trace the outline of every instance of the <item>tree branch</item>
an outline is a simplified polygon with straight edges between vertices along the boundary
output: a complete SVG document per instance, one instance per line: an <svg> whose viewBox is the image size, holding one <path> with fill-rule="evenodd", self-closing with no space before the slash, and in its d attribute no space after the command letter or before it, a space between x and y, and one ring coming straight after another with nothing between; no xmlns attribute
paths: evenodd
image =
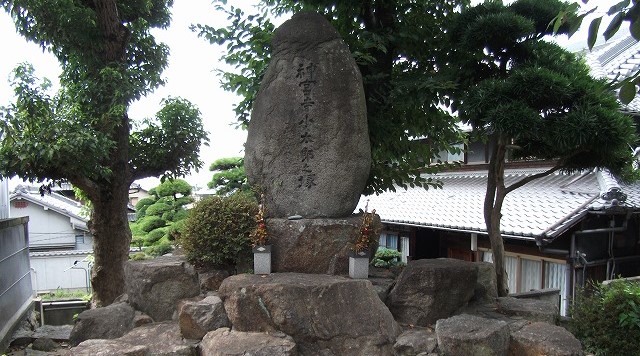
<svg viewBox="0 0 640 356"><path fill-rule="evenodd" d="M526 177L515 183L505 188L505 194L507 194L514 190L523 186L529 182L542 177L547 176L562 168L559 162L553 167L543 172L539 173Z"/></svg>

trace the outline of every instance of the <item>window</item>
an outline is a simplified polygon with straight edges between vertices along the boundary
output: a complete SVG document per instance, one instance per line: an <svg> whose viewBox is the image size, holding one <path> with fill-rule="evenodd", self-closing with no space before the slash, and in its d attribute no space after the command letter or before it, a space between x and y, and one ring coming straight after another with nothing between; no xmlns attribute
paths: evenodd
<svg viewBox="0 0 640 356"><path fill-rule="evenodd" d="M398 235L393 233L382 233L380 234L379 243L379 247L384 247L389 249L398 250Z"/></svg>
<svg viewBox="0 0 640 356"><path fill-rule="evenodd" d="M76 246L80 245L85 243L84 239L84 235L77 235L76 234L75 239Z"/></svg>
<svg viewBox="0 0 640 356"><path fill-rule="evenodd" d="M555 288L560 289L561 302L560 307L560 314L566 316L566 310L568 294L565 283L566 279L566 264L560 261L550 260L535 256L521 255L506 253L505 260L505 272L507 273L509 293L516 293L547 288ZM488 251L482 251L482 260L486 262L493 262L492 252Z"/></svg>

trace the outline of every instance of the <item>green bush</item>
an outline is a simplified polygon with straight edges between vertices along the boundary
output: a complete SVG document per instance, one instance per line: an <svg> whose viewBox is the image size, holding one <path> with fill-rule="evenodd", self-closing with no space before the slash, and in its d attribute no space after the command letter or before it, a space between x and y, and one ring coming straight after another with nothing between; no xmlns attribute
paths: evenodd
<svg viewBox="0 0 640 356"><path fill-rule="evenodd" d="M599 355L640 355L639 341L640 337L640 283L621 280L617 280L607 285L599 283L592 283L586 288L578 291L571 309L570 329L573 333L583 344L586 351Z"/></svg>
<svg viewBox="0 0 640 356"><path fill-rule="evenodd" d="M164 228L159 228L151 231L145 236L144 241L145 246L151 246L155 244L166 235L168 229Z"/></svg>
<svg viewBox="0 0 640 356"><path fill-rule="evenodd" d="M380 247L376 252L371 262L371 265L381 268L388 268L400 265L401 264L400 260L401 254L399 251L382 247Z"/></svg>
<svg viewBox="0 0 640 356"><path fill-rule="evenodd" d="M227 197L214 196L204 199L197 203L190 212L180 239L180 243L189 261L197 266L230 269L234 269L239 264L249 262L251 255L251 245L249 234L256 225L254 218L258 211L258 206L256 201L244 195L237 194Z"/></svg>
<svg viewBox="0 0 640 356"><path fill-rule="evenodd" d="M163 227L166 225L166 221L157 216L146 216L138 223L140 227L140 230L147 233L153 230L158 228Z"/></svg>
<svg viewBox="0 0 640 356"><path fill-rule="evenodd" d="M146 254L153 257L161 256L170 252L173 251L173 245L167 242L165 242L148 247L145 251Z"/></svg>
<svg viewBox="0 0 640 356"><path fill-rule="evenodd" d="M149 258L144 252L137 252L129 256L129 259L135 261L145 260Z"/></svg>

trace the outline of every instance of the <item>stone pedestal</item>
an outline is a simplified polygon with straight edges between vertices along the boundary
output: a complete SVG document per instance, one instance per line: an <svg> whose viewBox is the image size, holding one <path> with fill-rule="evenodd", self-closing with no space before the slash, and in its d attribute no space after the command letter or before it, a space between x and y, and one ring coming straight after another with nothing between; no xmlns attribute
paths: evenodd
<svg viewBox="0 0 640 356"><path fill-rule="evenodd" d="M361 256L353 255L355 256L349 256L349 277L356 279L364 279L368 278L369 266L369 255Z"/></svg>
<svg viewBox="0 0 640 356"><path fill-rule="evenodd" d="M254 262L254 274L271 274L271 245L267 245L265 246L257 246L253 248Z"/></svg>
<svg viewBox="0 0 640 356"><path fill-rule="evenodd" d="M292 220L275 218L267 219L267 224L272 246L272 268L274 272L291 272L319 274L347 275L349 271L349 264L348 257L353 247L353 242L359 231L363 216L359 214L342 219L308 219ZM372 256L378 246L375 242L370 251ZM373 222L379 224L380 218L376 215Z"/></svg>

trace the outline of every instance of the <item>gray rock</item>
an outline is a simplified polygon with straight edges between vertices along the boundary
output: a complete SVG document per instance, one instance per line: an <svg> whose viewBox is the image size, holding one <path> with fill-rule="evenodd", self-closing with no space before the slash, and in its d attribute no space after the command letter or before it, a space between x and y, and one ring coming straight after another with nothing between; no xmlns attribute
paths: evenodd
<svg viewBox="0 0 640 356"><path fill-rule="evenodd" d="M96 339L91 339L82 342L78 345L70 350L71 354L75 356L108 356L112 355L127 356L145 356L149 355L147 345L131 345L118 340Z"/></svg>
<svg viewBox="0 0 640 356"><path fill-rule="evenodd" d="M200 286L197 274L194 268L184 260L184 256L163 256L151 260L135 261L127 261L125 265L125 288L130 303L134 308L147 314L155 321L171 320L179 300L200 295Z"/></svg>
<svg viewBox="0 0 640 356"><path fill-rule="evenodd" d="M385 302L388 295L395 282L394 279L370 277L368 279L372 284L376 292L382 301Z"/></svg>
<svg viewBox="0 0 640 356"><path fill-rule="evenodd" d="M352 248L354 238L359 231L362 220L362 215L353 215L343 219L309 219L293 220L274 218L267 219L267 226L272 239L272 270L276 272L291 272L321 274L347 274L349 265L348 255ZM377 248L377 244L371 247L372 253ZM374 221L379 222L377 214Z"/></svg>
<svg viewBox="0 0 640 356"><path fill-rule="evenodd" d="M57 343L50 338L46 337L42 337L44 338L38 338L33 341L32 345L32 349L39 351L42 351L47 352L56 350L59 346Z"/></svg>
<svg viewBox="0 0 640 356"><path fill-rule="evenodd" d="M509 347L509 329L506 322L499 320L483 318L475 316L463 314L446 319L442 319L437 321L435 330L437 338L439 350L444 355L470 355L485 356L494 355L499 356L506 355Z"/></svg>
<svg viewBox="0 0 640 356"><path fill-rule="evenodd" d="M498 296L497 291L496 278L494 264L487 262L475 262L474 264L478 270L478 276L474 293L473 302L485 303L489 302L491 303L495 302Z"/></svg>
<svg viewBox="0 0 640 356"><path fill-rule="evenodd" d="M222 270L216 270L214 271L209 271L198 274L200 282L200 287L202 292L217 291L222 281L230 275L228 271Z"/></svg>
<svg viewBox="0 0 640 356"><path fill-rule="evenodd" d="M178 320L182 337L189 339L201 339L210 331L223 327L230 326L222 300L218 296L212 295L205 298L199 301L189 301L182 303L179 308L179 315Z"/></svg>
<svg viewBox="0 0 640 356"><path fill-rule="evenodd" d="M534 322L511 334L511 340L509 350L509 355L514 356L534 356L538 355L557 356L580 356L584 354L582 350L581 343L569 332L565 329L561 327L542 322Z"/></svg>
<svg viewBox="0 0 640 356"><path fill-rule="evenodd" d="M148 324L153 323L153 319L147 315L141 312L137 311L135 312L134 321L134 327L137 327Z"/></svg>
<svg viewBox="0 0 640 356"><path fill-rule="evenodd" d="M100 308L87 310L79 314L75 324L70 334L69 341L73 347L84 341L90 339L114 339L122 336L129 331L133 329L135 312L133 308L127 303L115 303L108 306Z"/></svg>
<svg viewBox="0 0 640 356"><path fill-rule="evenodd" d="M146 345L149 355L160 356L191 356L196 354L196 345L191 343L185 342L180 335L180 329L177 323L165 321L156 323L148 324L134 329L122 337L117 340L128 345Z"/></svg>
<svg viewBox="0 0 640 356"><path fill-rule="evenodd" d="M60 342L68 342L70 339L70 335L74 326L72 325L44 325L39 327L34 331L33 336L35 338L50 338L55 341Z"/></svg>
<svg viewBox="0 0 640 356"><path fill-rule="evenodd" d="M222 283L219 292L234 330L252 332L282 332L293 337L301 354L320 355L324 353L328 355L390 355L396 338L400 331L399 327L388 310L378 297L369 281L365 280L355 280L337 276L290 273L277 273L266 276L240 275L229 277Z"/></svg>
<svg viewBox="0 0 640 356"><path fill-rule="evenodd" d="M272 44L273 52L254 104L245 147L245 168L249 183L264 188L267 216L285 218L299 214L305 218L338 218L348 216L354 211L369 175L371 160L364 91L360 72L348 48L334 28L321 15L314 13L297 13L276 30Z"/></svg>
<svg viewBox="0 0 640 356"><path fill-rule="evenodd" d="M214 331L208 332L199 345L200 356L270 356L274 355L283 356L293 356L298 355L296 345L292 338L281 333L272 333L246 332L232 331L228 328L221 328Z"/></svg>
<svg viewBox="0 0 640 356"><path fill-rule="evenodd" d="M541 300L529 299L524 299L508 297L500 297L498 300L498 311L503 314L510 316L520 317L533 322L539 321L554 324L559 315L558 306L551 302Z"/></svg>
<svg viewBox="0 0 640 356"><path fill-rule="evenodd" d="M416 356L422 354L426 355L434 351L437 346L437 341L435 333L431 329L417 327L404 331L397 339L393 347L395 356Z"/></svg>
<svg viewBox="0 0 640 356"><path fill-rule="evenodd" d="M459 309L467 305L473 296L479 271L473 263L452 259L424 259L410 261L401 273L386 300L387 305L397 321L401 323L422 326L432 325L439 319L451 316Z"/></svg>

